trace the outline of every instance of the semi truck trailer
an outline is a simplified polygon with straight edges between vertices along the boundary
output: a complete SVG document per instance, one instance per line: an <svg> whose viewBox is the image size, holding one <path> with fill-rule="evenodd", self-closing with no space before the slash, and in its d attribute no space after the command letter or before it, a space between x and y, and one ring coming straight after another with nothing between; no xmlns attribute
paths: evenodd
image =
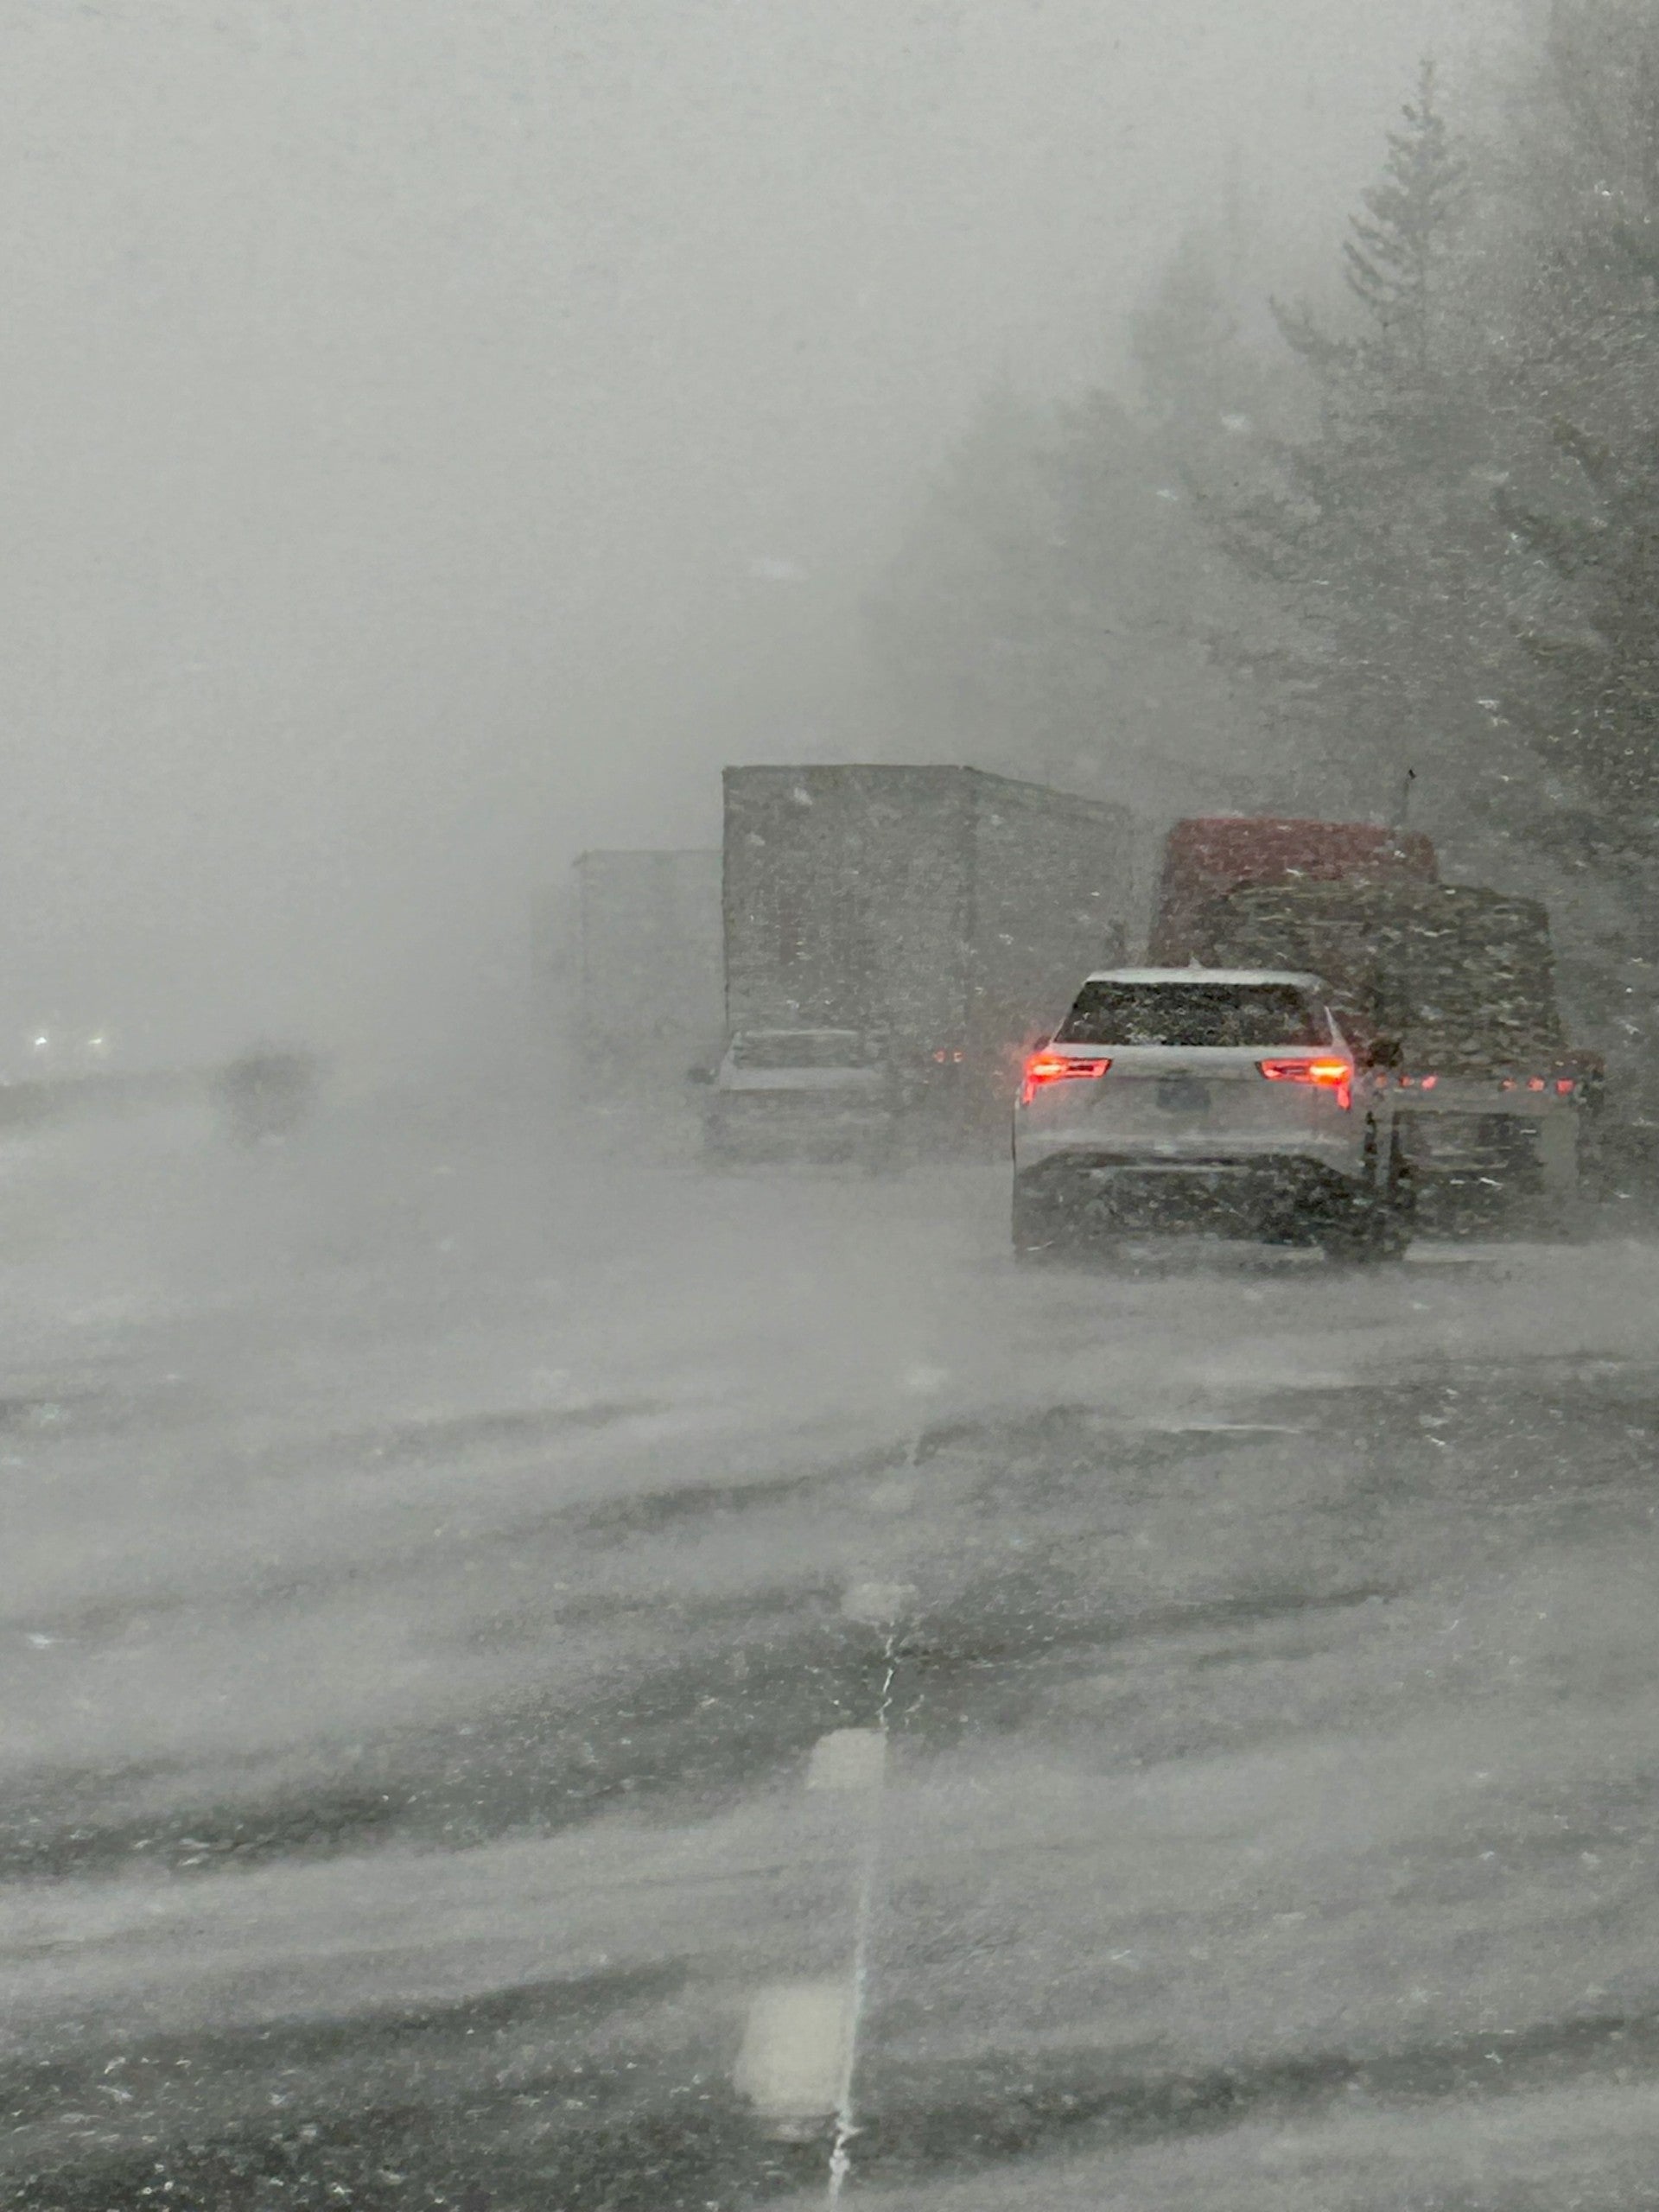
<svg viewBox="0 0 1659 2212"><path fill-rule="evenodd" d="M1123 808L956 766L761 766L725 771L722 893L727 1037L835 1030L868 1039L889 1071L900 1122L946 1143L1005 1135L1027 1045L1065 1011L1084 974L1122 956L1131 910L1131 822Z"/></svg>

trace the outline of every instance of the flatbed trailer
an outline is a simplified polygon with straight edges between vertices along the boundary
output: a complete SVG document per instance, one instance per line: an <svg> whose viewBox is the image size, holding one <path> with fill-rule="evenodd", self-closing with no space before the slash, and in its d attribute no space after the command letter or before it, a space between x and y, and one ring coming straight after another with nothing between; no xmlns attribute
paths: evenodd
<svg viewBox="0 0 1659 2212"><path fill-rule="evenodd" d="M1345 1026L1366 1050L1382 1049L1384 1079L1395 1089L1404 1153L1420 1180L1564 1198L1579 1190L1586 1124L1600 1106L1603 1063L1569 1045L1556 1002L1548 915L1541 905L1487 889L1402 879L1360 884L1334 882L1246 887L1213 901L1195 927L1205 963L1276 959L1319 973Z"/></svg>

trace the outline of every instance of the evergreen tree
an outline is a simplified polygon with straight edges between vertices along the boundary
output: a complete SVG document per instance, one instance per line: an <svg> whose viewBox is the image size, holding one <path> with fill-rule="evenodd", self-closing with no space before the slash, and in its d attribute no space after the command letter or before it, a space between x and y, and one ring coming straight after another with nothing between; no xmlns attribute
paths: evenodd
<svg viewBox="0 0 1659 2212"><path fill-rule="evenodd" d="M1246 637L1233 640L1234 664L1264 681L1277 711L1301 732L1309 799L1377 813L1392 810L1408 768L1436 788L1440 804L1476 804L1491 717L1481 704L1508 643L1489 590L1499 534L1491 502L1492 425L1479 384L1479 337L1462 304L1465 276L1458 255L1466 206L1467 168L1441 114L1433 67L1425 62L1399 128L1389 134L1382 180L1365 194L1344 247L1344 275L1357 312L1353 327L1333 328L1306 308L1274 309L1280 332L1305 372L1314 423L1310 435L1266 441L1260 482L1211 493L1205 508L1232 558L1278 595L1281 633L1265 647Z"/></svg>
<svg viewBox="0 0 1659 2212"><path fill-rule="evenodd" d="M1230 219L1224 227L1191 226L1179 240L1148 301L1132 321L1131 344L1146 415L1170 461L1190 478L1203 477L1217 452L1256 423L1268 399L1263 365L1244 339L1247 274L1237 222Z"/></svg>
<svg viewBox="0 0 1659 2212"><path fill-rule="evenodd" d="M1659 855L1659 9L1631 0L1556 0L1535 91L1534 117L1516 177L1519 214L1512 245L1512 353L1516 362L1509 479L1497 507L1510 532L1510 594L1532 679L1509 687L1505 709L1533 736L1557 783L1556 842L1586 861Z"/></svg>
<svg viewBox="0 0 1659 2212"><path fill-rule="evenodd" d="M1436 72L1432 60L1421 64L1416 99L1402 107L1403 128L1389 133L1382 180L1363 195L1365 213L1354 218L1344 249L1345 280L1363 310L1366 326L1357 347L1375 370L1396 383L1411 377L1424 387L1444 365L1442 342L1452 267L1452 251L1469 178L1466 162L1454 143L1437 103Z"/></svg>

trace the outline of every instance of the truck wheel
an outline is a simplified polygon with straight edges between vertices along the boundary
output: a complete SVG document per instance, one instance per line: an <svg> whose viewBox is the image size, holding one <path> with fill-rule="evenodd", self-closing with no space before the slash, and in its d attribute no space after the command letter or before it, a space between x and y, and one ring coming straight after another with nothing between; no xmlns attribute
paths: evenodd
<svg viewBox="0 0 1659 2212"><path fill-rule="evenodd" d="M1326 1230L1320 1242L1329 1258L1341 1263L1362 1265L1402 1259L1410 1238L1403 1223L1387 1208L1374 1203L1357 1202L1351 1217Z"/></svg>
<svg viewBox="0 0 1659 2212"><path fill-rule="evenodd" d="M1330 1260L1346 1264L1365 1264L1402 1260L1412 1239L1408 1193L1392 1180L1382 1192L1368 1192L1343 1202L1338 1211L1322 1224L1318 1240Z"/></svg>
<svg viewBox="0 0 1659 2212"><path fill-rule="evenodd" d="M1573 1109L1548 1116L1540 1131L1538 1153L1542 1188L1545 1198L1560 1202L1574 1199L1580 1195L1583 1179L1581 1169L1581 1119L1579 1112Z"/></svg>
<svg viewBox="0 0 1659 2212"><path fill-rule="evenodd" d="M1014 1183L1011 1218L1011 1242L1015 1261L1029 1264L1052 1256L1063 1248L1061 1217L1052 1199L1033 1191L1018 1179Z"/></svg>
<svg viewBox="0 0 1659 2212"><path fill-rule="evenodd" d="M1415 1190L1409 1165L1403 1152L1398 1129L1391 1133L1389 1161L1378 1198L1373 1210L1378 1219L1373 1235L1378 1245L1375 1257L1394 1260L1402 1259L1413 1239L1415 1211Z"/></svg>
<svg viewBox="0 0 1659 2212"><path fill-rule="evenodd" d="M1374 1127L1367 1132L1366 1161L1370 1181L1367 1188L1335 1201L1335 1210L1322 1221L1318 1240L1332 1260L1351 1263L1367 1263L1402 1259L1411 1240L1414 1190L1397 1131L1391 1133L1388 1163L1379 1174L1376 1165L1376 1133Z"/></svg>
<svg viewBox="0 0 1659 2212"><path fill-rule="evenodd" d="M887 1133L867 1142L862 1150L861 1165L866 1175L875 1177L889 1175L896 1170L899 1163L898 1146L895 1135Z"/></svg>

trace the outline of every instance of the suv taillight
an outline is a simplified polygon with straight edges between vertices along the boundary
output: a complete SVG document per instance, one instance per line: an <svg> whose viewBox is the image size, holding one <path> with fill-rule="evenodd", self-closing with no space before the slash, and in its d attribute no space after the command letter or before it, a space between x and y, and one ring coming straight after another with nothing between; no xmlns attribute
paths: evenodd
<svg viewBox="0 0 1659 2212"><path fill-rule="evenodd" d="M1026 1061L1020 1096L1021 1104L1029 1103L1038 1090L1058 1082L1075 1079L1093 1079L1103 1076L1111 1066L1111 1059L1073 1058L1040 1052Z"/></svg>
<svg viewBox="0 0 1659 2212"><path fill-rule="evenodd" d="M1350 1062L1338 1058L1275 1058L1257 1063L1262 1076L1270 1081L1298 1083L1335 1090L1338 1105L1345 1110L1351 1106L1353 1069Z"/></svg>

